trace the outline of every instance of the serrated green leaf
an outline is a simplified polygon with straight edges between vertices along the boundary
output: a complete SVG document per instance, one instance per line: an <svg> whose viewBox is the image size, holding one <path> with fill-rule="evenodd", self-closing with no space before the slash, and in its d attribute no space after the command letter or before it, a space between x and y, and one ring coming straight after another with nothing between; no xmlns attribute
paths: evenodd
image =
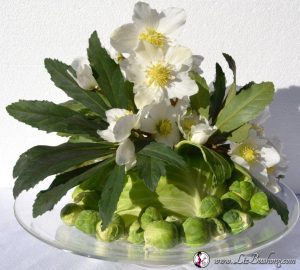
<svg viewBox="0 0 300 270"><path fill-rule="evenodd" d="M196 94L190 97L190 101L192 109L196 111L201 115L207 118L208 118L209 107L210 103L210 97L209 88L204 78L202 77L198 74L192 71L190 75L192 79L196 81L199 90Z"/></svg>
<svg viewBox="0 0 300 270"><path fill-rule="evenodd" d="M96 178L100 183L106 180L104 172L107 171L108 168L111 169L114 163L114 159L109 159L102 162L77 169L57 176L52 183L49 188L38 193L35 201L33 205L33 218L43 214L47 211L52 210L53 208L59 201L69 190L87 180L91 178Z"/></svg>
<svg viewBox="0 0 300 270"><path fill-rule="evenodd" d="M241 88L240 87L239 91L236 93L239 94L243 91L248 89L253 85L256 83L253 81L252 81L248 83Z"/></svg>
<svg viewBox="0 0 300 270"><path fill-rule="evenodd" d="M231 161L230 161L211 149L208 148L202 145L195 144L189 141L182 141L176 145L176 149L180 155L184 156L184 157L192 159L193 154L198 156L202 154L203 159L212 175L214 183L222 183L231 177L232 170Z"/></svg>
<svg viewBox="0 0 300 270"><path fill-rule="evenodd" d="M223 55L228 64L230 69L232 70L234 77L234 83L236 83L236 64L234 60L229 54L223 53Z"/></svg>
<svg viewBox="0 0 300 270"><path fill-rule="evenodd" d="M215 89L210 98L210 108L209 113L211 120L213 124L216 122L217 117L219 113L222 108L225 95L226 87L226 80L225 75L221 67L217 62L216 64L216 78L214 84L214 89Z"/></svg>
<svg viewBox="0 0 300 270"><path fill-rule="evenodd" d="M18 120L41 130L49 132L62 132L70 134L81 135L86 135L89 137L99 140L99 136L97 134L97 129L101 129L105 127L100 125L94 121L88 119L83 115L67 108L48 101L29 101L21 100L18 102L13 103L6 108L8 113L13 117Z"/></svg>
<svg viewBox="0 0 300 270"><path fill-rule="evenodd" d="M57 87L61 89L70 97L82 104L96 113L103 118L105 117L105 111L109 108L100 95L92 91L82 89L70 74L71 67L57 60L45 59L45 66L47 70L51 76L51 80L54 82Z"/></svg>
<svg viewBox="0 0 300 270"><path fill-rule="evenodd" d="M216 124L218 128L221 132L230 132L238 128L244 124L256 118L272 100L274 92L274 87L272 83L268 82L264 82L260 84L254 84L246 91L241 92L240 94L235 96L227 106L222 109L218 116Z"/></svg>
<svg viewBox="0 0 300 270"><path fill-rule="evenodd" d="M248 138L249 131L252 126L252 125L247 123L237 129L231 133L231 134L228 138L229 140L234 142L239 143L243 141Z"/></svg>
<svg viewBox="0 0 300 270"><path fill-rule="evenodd" d="M122 74L119 66L110 56L107 52L105 48L103 48L99 39L96 31L92 33L92 34L89 40L88 56L90 64L92 68L95 77L101 89L101 91L110 103L112 107L117 108L131 109L134 107L132 103L133 99L133 88L131 83L126 82Z"/></svg>
<svg viewBox="0 0 300 270"><path fill-rule="evenodd" d="M229 88L227 94L225 101L224 107L228 105L232 99L236 96L236 86L234 82Z"/></svg>
<svg viewBox="0 0 300 270"><path fill-rule="evenodd" d="M120 196L124 186L126 174L125 173L125 166L120 166L116 165L109 176L103 189L103 191L101 195L101 199L99 205L99 210L102 221L102 230L104 230L110 222L116 209Z"/></svg>
<svg viewBox="0 0 300 270"><path fill-rule="evenodd" d="M56 146L36 146L30 149L21 155L14 168L13 175L16 179L13 191L14 197L17 197L23 190L27 190L33 187L42 180L51 175L63 172L74 166L78 166L84 162L92 160L101 157L111 155L115 152L115 145L105 142L100 142L98 143L66 143Z"/></svg>

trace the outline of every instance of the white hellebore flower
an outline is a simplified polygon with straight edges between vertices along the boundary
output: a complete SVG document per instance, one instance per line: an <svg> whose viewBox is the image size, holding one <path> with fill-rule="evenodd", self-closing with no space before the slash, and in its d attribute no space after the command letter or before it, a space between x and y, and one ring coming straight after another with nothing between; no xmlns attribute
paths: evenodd
<svg viewBox="0 0 300 270"><path fill-rule="evenodd" d="M88 90L92 90L98 87L98 85L94 77L93 78L92 70L86 58L80 57L81 58L76 58L72 63L71 65L74 70L75 70L76 74L76 79L74 76L74 78L78 84L82 89Z"/></svg>
<svg viewBox="0 0 300 270"><path fill-rule="evenodd" d="M165 49L156 48L146 43L140 43L135 55L131 55L125 62L123 66L127 76L128 80L134 83L135 103L139 109L147 105L155 103L159 103L164 99L172 99L176 98L181 99L187 96L193 95L197 93L198 89L196 82L189 77L189 72L192 66L193 59L190 49L180 46L169 47Z"/></svg>
<svg viewBox="0 0 300 270"><path fill-rule="evenodd" d="M215 126L211 126L209 122L205 117L196 115L197 114L189 114L191 115L186 115L181 118L179 122L179 127L185 139L192 141L194 143L201 145L205 144L211 135L217 131L217 127Z"/></svg>
<svg viewBox="0 0 300 270"><path fill-rule="evenodd" d="M251 174L265 185L267 185L268 181L269 181L267 169L274 166L280 162L280 155L272 145L268 143L266 139L259 137L257 131L253 130L249 130L249 136L243 143L239 144L231 143L231 149L230 154L232 160L247 169L248 169Z"/></svg>
<svg viewBox="0 0 300 270"><path fill-rule="evenodd" d="M97 133L105 140L111 142L116 142L120 143L116 153L116 163L119 165L125 165L127 170L134 166L136 161L135 158L135 148L133 143L128 139L131 134L131 129L138 129L140 125L139 122L139 116L127 110L123 109L111 109L106 111L106 115L109 126L106 130L98 130Z"/></svg>
<svg viewBox="0 0 300 270"><path fill-rule="evenodd" d="M164 102L146 107L145 109L146 113L142 119L141 117L141 130L145 132L153 134L154 138L157 142L164 143L169 146L173 146L180 141L180 133L176 121L177 117L175 111L175 109L164 101Z"/></svg>
<svg viewBox="0 0 300 270"><path fill-rule="evenodd" d="M139 2L136 3L134 8L133 23L126 24L116 29L111 36L111 44L118 52L125 53L129 53L136 49L140 41L144 41L158 47L163 47L170 41L169 37L172 37L186 21L186 15L183 9L175 8L168 8L159 13L155 9L151 9L147 3Z"/></svg>

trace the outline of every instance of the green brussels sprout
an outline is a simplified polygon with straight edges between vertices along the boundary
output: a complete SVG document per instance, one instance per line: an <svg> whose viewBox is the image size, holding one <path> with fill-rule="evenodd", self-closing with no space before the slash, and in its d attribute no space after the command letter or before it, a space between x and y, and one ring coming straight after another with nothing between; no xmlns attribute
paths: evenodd
<svg viewBox="0 0 300 270"><path fill-rule="evenodd" d="M74 225L77 218L80 213L84 208L81 206L73 203L69 203L63 207L60 213L60 216L62 220L65 224L69 226L73 226Z"/></svg>
<svg viewBox="0 0 300 270"><path fill-rule="evenodd" d="M210 227L210 234L212 239L217 240L221 240L225 238L228 234L225 223L222 221L216 218L213 218L208 220Z"/></svg>
<svg viewBox="0 0 300 270"><path fill-rule="evenodd" d="M252 196L254 191L254 187L252 183L248 181L234 181L229 188L230 192L231 191L246 201L248 201L250 200Z"/></svg>
<svg viewBox="0 0 300 270"><path fill-rule="evenodd" d="M99 216L98 211L90 210L82 210L76 219L75 224L76 228L87 234L94 235L96 231L96 226L100 219Z"/></svg>
<svg viewBox="0 0 300 270"><path fill-rule="evenodd" d="M77 196L81 193L86 191L88 190L85 190L79 186L77 186L72 193L72 198L74 202L76 201L74 201Z"/></svg>
<svg viewBox="0 0 300 270"><path fill-rule="evenodd" d="M147 225L144 234L145 246L148 247L154 247L160 249L168 249L174 247L178 242L178 232L176 226L172 223L162 220L158 220L160 221L154 221Z"/></svg>
<svg viewBox="0 0 300 270"><path fill-rule="evenodd" d="M103 230L101 229L102 225L102 222L98 222L96 228L96 235L97 239L107 242L111 242L118 239L122 236L124 235L125 229L124 221L122 219L119 215L115 214L112 219L111 223Z"/></svg>
<svg viewBox="0 0 300 270"><path fill-rule="evenodd" d="M179 240L182 236L183 238L182 218L181 220L179 217L175 216L171 215L173 216L167 216L165 219L165 221L172 223L176 226L178 232Z"/></svg>
<svg viewBox="0 0 300 270"><path fill-rule="evenodd" d="M183 224L183 228L185 240L185 243L190 246L203 245L208 242L210 238L209 231L209 225L205 219L202 219L198 217L188 217Z"/></svg>
<svg viewBox="0 0 300 270"><path fill-rule="evenodd" d="M223 202L224 206L226 209L239 208L244 211L248 210L249 208L249 202L246 201L239 196L235 193L231 192L228 192L223 195L222 195L221 199Z"/></svg>
<svg viewBox="0 0 300 270"><path fill-rule="evenodd" d="M222 213L223 209L222 202L218 197L208 195L210 196L206 196L201 202L199 210L199 217L204 218L213 218L218 216Z"/></svg>
<svg viewBox="0 0 300 270"><path fill-rule="evenodd" d="M266 216L269 212L270 210L267 196L266 195L264 192L256 192L252 197L250 201L251 212L255 213L262 216Z"/></svg>
<svg viewBox="0 0 300 270"><path fill-rule="evenodd" d="M142 214L140 218L140 223L142 228L145 230L148 224L152 223L154 221L158 221L163 219L161 213L154 207L148 207Z"/></svg>
<svg viewBox="0 0 300 270"><path fill-rule="evenodd" d="M144 231L141 227L137 219L136 221L132 223L132 224L129 228L129 234L127 240L132 243L136 244L140 244L144 243Z"/></svg>
<svg viewBox="0 0 300 270"><path fill-rule="evenodd" d="M247 229L252 226L253 223L252 220L251 216L246 213L243 212L238 210L233 209L231 210L230 210L225 213L224 214L222 218L229 226L231 228L231 232L234 234L237 234Z"/></svg>
<svg viewBox="0 0 300 270"><path fill-rule="evenodd" d="M73 198L74 202L80 205L85 205L83 206L87 209L94 210L98 210L99 208L100 195L95 191L83 191L78 194Z"/></svg>

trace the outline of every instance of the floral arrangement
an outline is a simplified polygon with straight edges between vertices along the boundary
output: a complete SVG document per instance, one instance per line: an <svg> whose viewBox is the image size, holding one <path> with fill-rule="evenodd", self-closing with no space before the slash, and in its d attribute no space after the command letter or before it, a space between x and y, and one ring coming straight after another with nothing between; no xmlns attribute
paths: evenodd
<svg viewBox="0 0 300 270"><path fill-rule="evenodd" d="M178 44L175 38L176 33L186 22L185 12L178 8L167 8L160 13L145 3L139 2L134 7L133 22L120 27L111 34L111 45L117 52L114 58L102 46L96 32L91 35L87 51L88 59L78 58L69 66L57 60L45 59L45 66L56 86L72 99L61 104L45 101L29 101L21 100L8 106L7 112L16 119L46 132L56 132L60 136L67 137L67 142L57 146L35 146L21 155L14 168L13 175L16 179L13 191L15 198L23 191L30 189L49 176L56 175L48 189L39 192L33 206L33 217L37 217L52 209L65 194L73 188L72 201L61 210L61 218L67 225L74 226L85 233L96 236L100 240L109 242L123 237L130 242L160 249L168 249L182 242L188 245L202 245L211 240L223 239L230 234L238 234L253 225L255 220L264 218L274 209L286 225L288 221L288 210L286 204L275 195L281 189L277 181L284 176L286 162L277 141L266 138L261 125L266 118L268 106L274 96L274 87L271 82L249 83L242 87L236 85L236 65L231 55L223 54L233 74L233 81L228 87L222 67L217 62L215 80L210 87L201 75L200 65L203 58L192 54L191 50Z"/></svg>

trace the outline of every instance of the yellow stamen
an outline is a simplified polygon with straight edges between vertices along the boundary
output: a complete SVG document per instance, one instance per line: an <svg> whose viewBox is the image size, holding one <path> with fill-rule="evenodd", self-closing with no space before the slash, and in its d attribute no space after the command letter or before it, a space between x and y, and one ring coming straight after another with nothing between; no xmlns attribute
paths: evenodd
<svg viewBox="0 0 300 270"><path fill-rule="evenodd" d="M166 39L165 35L161 33L156 31L152 28L149 28L147 29L139 35L139 40L146 41L155 46L161 47L165 45L166 41Z"/></svg>
<svg viewBox="0 0 300 270"><path fill-rule="evenodd" d="M156 63L148 68L146 72L146 74L147 82L148 86L154 85L155 86L163 87L167 86L170 82L172 75L172 68L168 65L166 65L162 63Z"/></svg>
<svg viewBox="0 0 300 270"><path fill-rule="evenodd" d="M166 136L170 134L172 130L172 122L170 120L166 119L162 120L158 123L157 128L158 133L164 136Z"/></svg>
<svg viewBox="0 0 300 270"><path fill-rule="evenodd" d="M257 157L255 149L250 145L245 144L239 147L241 148L239 149L241 157L246 161L249 163L251 163L257 160Z"/></svg>

